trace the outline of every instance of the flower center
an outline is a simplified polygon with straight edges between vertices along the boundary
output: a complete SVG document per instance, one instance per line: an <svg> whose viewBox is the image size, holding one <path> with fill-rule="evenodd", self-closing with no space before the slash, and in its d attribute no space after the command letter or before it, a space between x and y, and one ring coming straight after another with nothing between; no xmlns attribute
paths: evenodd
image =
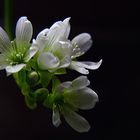
<svg viewBox="0 0 140 140"><path fill-rule="evenodd" d="M11 60L10 64L13 65L19 64L25 62L23 61L24 55L21 53L16 53L14 54L13 54L10 60Z"/></svg>

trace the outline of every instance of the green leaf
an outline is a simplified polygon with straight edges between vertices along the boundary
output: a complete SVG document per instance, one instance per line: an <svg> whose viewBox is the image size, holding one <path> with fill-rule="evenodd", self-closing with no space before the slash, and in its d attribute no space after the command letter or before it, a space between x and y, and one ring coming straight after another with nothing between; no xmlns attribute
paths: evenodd
<svg viewBox="0 0 140 140"><path fill-rule="evenodd" d="M28 108L33 109L35 109L37 106L36 100L32 95L32 97L28 95L25 95L25 102Z"/></svg>
<svg viewBox="0 0 140 140"><path fill-rule="evenodd" d="M52 93L54 93L56 88L57 88L57 86L61 83L59 79L57 78L59 77L54 76L52 79Z"/></svg>

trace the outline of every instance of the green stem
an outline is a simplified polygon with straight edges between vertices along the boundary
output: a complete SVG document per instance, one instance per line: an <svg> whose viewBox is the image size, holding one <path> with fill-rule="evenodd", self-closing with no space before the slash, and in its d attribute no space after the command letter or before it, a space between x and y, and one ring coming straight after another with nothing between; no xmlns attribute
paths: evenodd
<svg viewBox="0 0 140 140"><path fill-rule="evenodd" d="M10 39L12 39L12 34L13 20L12 21L13 17L13 9L12 11L13 7L13 3L12 0L4 0L4 27L6 31L9 36Z"/></svg>

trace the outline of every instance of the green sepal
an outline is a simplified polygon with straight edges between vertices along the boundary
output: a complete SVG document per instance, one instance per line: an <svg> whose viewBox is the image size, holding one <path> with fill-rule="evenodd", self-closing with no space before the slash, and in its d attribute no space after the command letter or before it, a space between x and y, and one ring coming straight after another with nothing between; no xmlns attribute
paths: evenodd
<svg viewBox="0 0 140 140"><path fill-rule="evenodd" d="M54 98L53 94L48 94L47 98L45 99L43 103L44 107L52 109L53 108Z"/></svg>
<svg viewBox="0 0 140 140"><path fill-rule="evenodd" d="M20 81L18 74L19 73L14 73L13 76L16 82L19 87L21 86Z"/></svg>
<svg viewBox="0 0 140 140"><path fill-rule="evenodd" d="M47 97L49 93L48 89L44 88L39 88L41 89L38 89L33 93L37 102L43 102Z"/></svg>
<svg viewBox="0 0 140 140"><path fill-rule="evenodd" d="M53 74L47 71L39 71L40 79L40 81L42 85L44 88L48 86L52 78Z"/></svg>
<svg viewBox="0 0 140 140"><path fill-rule="evenodd" d="M25 95L29 94L30 90L30 87L28 83L27 82L27 75L25 70L22 70L17 73L13 74L15 80L18 85L21 89L23 95Z"/></svg>
<svg viewBox="0 0 140 140"><path fill-rule="evenodd" d="M59 84L60 84L60 80L57 78L59 77L53 76L52 81L52 93L50 94L48 94L47 98L44 100L43 105L48 108L52 109L53 108L53 104L57 103L57 99L60 100L61 100L60 97L61 99L60 95L61 96L60 94L55 94L55 91Z"/></svg>
<svg viewBox="0 0 140 140"><path fill-rule="evenodd" d="M59 77L54 76L52 79L52 92L53 94L60 83L61 83L59 79L57 78Z"/></svg>
<svg viewBox="0 0 140 140"><path fill-rule="evenodd" d="M26 82L21 89L22 94L24 95L28 95L30 91L30 87Z"/></svg>
<svg viewBox="0 0 140 140"><path fill-rule="evenodd" d="M66 69L62 68L63 69L58 69L57 72L56 70L54 74L56 75L60 75L68 73L66 71Z"/></svg>
<svg viewBox="0 0 140 140"><path fill-rule="evenodd" d="M34 55L34 58L30 60L27 64L27 69L28 67L33 69L35 70L38 70L38 66Z"/></svg>
<svg viewBox="0 0 140 140"><path fill-rule="evenodd" d="M32 110L36 108L37 106L36 100L34 96L26 95L25 96L25 102L28 108L32 109Z"/></svg>

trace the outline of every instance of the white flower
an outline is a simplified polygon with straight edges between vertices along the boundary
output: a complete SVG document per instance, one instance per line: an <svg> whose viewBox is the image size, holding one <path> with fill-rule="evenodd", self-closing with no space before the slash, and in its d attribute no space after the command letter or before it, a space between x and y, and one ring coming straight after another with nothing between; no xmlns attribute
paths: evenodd
<svg viewBox="0 0 140 140"><path fill-rule="evenodd" d="M98 62L88 62L90 61L85 62L81 62L75 61L75 57L76 58L82 55L92 46L92 42L91 37L88 33L83 33L75 37L72 41L68 40L68 38L70 31L70 26L69 22L70 18L67 18L63 21L59 21L53 24L50 29L46 29L42 31L39 33L35 42L39 46L40 52L39 50L38 64L41 69L45 70L54 71L60 68L64 68L68 67L71 69L73 69L83 74L87 74L90 72L86 69L89 69L93 70L98 69L102 62L102 60L101 60Z"/></svg>
<svg viewBox="0 0 140 140"><path fill-rule="evenodd" d="M92 45L92 42L90 34L86 33L82 33L78 35L72 40L73 50L72 54L71 59L74 59L82 55L89 50ZM85 74L89 74L89 71L86 69L89 69L94 70L99 68L102 62L102 58L99 62L93 62L87 61L81 62L73 60L70 65L70 68L75 70L79 72L80 73Z"/></svg>
<svg viewBox="0 0 140 140"><path fill-rule="evenodd" d="M60 68L64 68L69 66L71 62L72 46L71 42L67 39L69 34L70 28L69 22L70 18L67 18L63 21L59 21L53 24L50 28L51 29L45 29L39 33L35 42L39 47L39 56L37 61L40 68L41 69L45 70L54 71Z"/></svg>
<svg viewBox="0 0 140 140"><path fill-rule="evenodd" d="M70 81L62 83L58 86L53 94L50 94L50 98L47 100L50 102L52 102L53 114L52 118L53 124L57 127L61 124L60 115L64 115L63 116L68 124L75 130L79 132L85 132L89 131L90 127L89 123L83 117L75 112L79 110L77 109L81 109L85 110L93 108L98 100L98 97L96 93L91 89L87 87L90 83L86 76L81 76L70 82Z"/></svg>
<svg viewBox="0 0 140 140"><path fill-rule="evenodd" d="M15 73L19 71L24 67L25 67L27 62L34 56L38 49L34 43L31 46L30 41L32 37L33 31L31 22L26 18L28 17L21 17L18 21L16 27L16 36L15 40L10 42L10 40L6 32L0 27L0 70L5 69L6 69L7 74Z"/></svg>

